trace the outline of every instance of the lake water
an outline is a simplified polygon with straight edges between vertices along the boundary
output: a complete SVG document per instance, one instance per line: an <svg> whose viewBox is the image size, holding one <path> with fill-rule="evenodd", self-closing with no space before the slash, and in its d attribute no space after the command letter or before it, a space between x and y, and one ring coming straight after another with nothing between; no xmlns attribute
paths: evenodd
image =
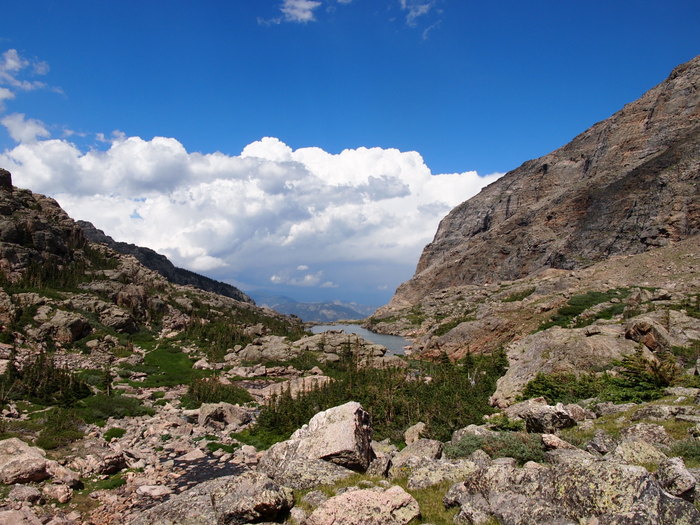
<svg viewBox="0 0 700 525"><path fill-rule="evenodd" d="M369 341L386 347L388 351L386 355L403 354L405 346L410 346L411 342L403 337L390 335L380 334L370 331L358 325L348 324L336 324L332 325L318 325L312 326L311 331L316 334L332 330L341 330L347 333L351 333L356 334Z"/></svg>

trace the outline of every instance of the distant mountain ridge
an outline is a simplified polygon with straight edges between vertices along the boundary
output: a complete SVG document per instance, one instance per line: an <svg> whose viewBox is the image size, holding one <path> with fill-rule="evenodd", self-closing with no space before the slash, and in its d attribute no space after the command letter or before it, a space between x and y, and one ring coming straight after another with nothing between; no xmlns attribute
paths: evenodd
<svg viewBox="0 0 700 525"><path fill-rule="evenodd" d="M266 306L278 312L289 315L294 315L306 322L332 322L342 320L356 320L363 319L373 313L376 308L355 303L347 303L339 301L316 302L312 303L296 301L292 298L264 293L253 293L254 299L259 306Z"/></svg>
<svg viewBox="0 0 700 525"><path fill-rule="evenodd" d="M127 255L132 255L142 264L148 268L157 272L174 284L185 285L190 285L203 290L213 292L240 301L255 304L253 300L245 293L233 286L207 277L185 269L176 267L164 256L149 248L143 247L128 243L116 241L88 221L78 220L77 223L81 228L85 236L89 241L106 245L117 252Z"/></svg>
<svg viewBox="0 0 700 525"><path fill-rule="evenodd" d="M564 146L538 159L528 161L455 208L442 220L433 241L425 247L413 278L400 286L389 305L395 308L418 303L428 293L457 286L519 279L548 268L567 269L583 268L614 255L634 254L685 239L700 232L700 56L674 69L666 80L607 119L596 124Z"/></svg>

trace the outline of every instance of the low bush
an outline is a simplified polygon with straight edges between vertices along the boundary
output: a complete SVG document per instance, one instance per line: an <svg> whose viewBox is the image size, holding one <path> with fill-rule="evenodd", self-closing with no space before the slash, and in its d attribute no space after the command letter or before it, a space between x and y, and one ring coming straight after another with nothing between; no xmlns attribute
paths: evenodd
<svg viewBox="0 0 700 525"><path fill-rule="evenodd" d="M210 442L205 446L210 452L214 452L218 450L222 450L227 453L233 453L239 445L233 444L229 445L223 444L219 442Z"/></svg>
<svg viewBox="0 0 700 525"><path fill-rule="evenodd" d="M521 396L522 400L538 397L544 397L550 405L558 402L567 403L573 403L581 400L599 395L604 389L604 379L593 374L585 374L578 376L572 373L555 373L551 374L539 373L525 387Z"/></svg>
<svg viewBox="0 0 700 525"><path fill-rule="evenodd" d="M187 408L198 408L203 403L214 403L225 402L233 404L241 404L253 401L252 396L244 389L233 384L223 384L216 378L203 378L194 380L189 386L187 394L183 397L182 402L183 406Z"/></svg>
<svg viewBox="0 0 700 525"><path fill-rule="evenodd" d="M78 407L78 413L87 423L96 424L104 423L110 417L118 419L129 416L130 417L154 414L153 410L143 405L139 399L120 395L115 395L109 396L102 394L98 394L81 401Z"/></svg>
<svg viewBox="0 0 700 525"><path fill-rule="evenodd" d="M569 403L596 396L601 400L618 403L631 402L648 402L663 397L665 387L679 383L683 381L682 371L671 353L661 353L655 361L647 360L640 348L635 353L626 356L621 360L612 363L618 370L617 375L605 374L598 376L591 374L576 375L569 373L539 374L525 386L520 399L527 399L535 397L544 397L550 405L558 402Z"/></svg>
<svg viewBox="0 0 700 525"><path fill-rule="evenodd" d="M105 432L103 438L104 436L105 441L109 442L113 439L118 439L122 437L126 434L126 430L122 428L116 427L112 427Z"/></svg>
<svg viewBox="0 0 700 525"><path fill-rule="evenodd" d="M47 450L55 449L69 444L83 437L82 427L84 423L75 410L56 407L44 413L41 419L41 423L43 427L40 431L34 445Z"/></svg>
<svg viewBox="0 0 700 525"><path fill-rule="evenodd" d="M498 431L511 431L516 432L521 431L525 431L525 422L519 419L509 419L505 414L498 414L488 419L488 424L491 429Z"/></svg>
<svg viewBox="0 0 700 525"><path fill-rule="evenodd" d="M451 458L467 457L477 449L481 449L492 458L508 457L513 458L521 465L529 461L541 462L545 460L545 450L540 435L523 432L501 432L492 436L480 437L482 436L467 435L455 444L449 444L445 446L445 454Z"/></svg>
<svg viewBox="0 0 700 525"><path fill-rule="evenodd" d="M372 416L375 439L389 438L395 443L402 442L405 428L418 421L426 422L428 435L434 439L447 440L456 429L471 423L480 423L484 415L494 412L487 402L495 387L495 382L503 373L506 361L502 351L489 355L469 356L457 364L443 363L412 362L409 370L401 368L370 369L358 367L351 359L343 359L329 371L335 380L293 398L288 391L272 398L261 410L255 426L238 438L249 444L255 440L268 445L285 439L318 412L352 400L360 403Z"/></svg>

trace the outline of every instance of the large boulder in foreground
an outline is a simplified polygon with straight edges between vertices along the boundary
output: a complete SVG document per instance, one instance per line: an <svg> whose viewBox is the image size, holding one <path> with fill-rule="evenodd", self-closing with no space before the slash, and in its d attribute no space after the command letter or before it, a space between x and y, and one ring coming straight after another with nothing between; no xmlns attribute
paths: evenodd
<svg viewBox="0 0 700 525"><path fill-rule="evenodd" d="M549 466L529 462L521 469L511 464L495 463L466 477L465 481L453 486L443 500L447 506L461 506L460 512L456 518L456 523L482 524L495 520L504 525L522 525L562 523L589 523L625 525L647 523L687 525L700 523L700 512L691 504L666 492L645 468L612 462L577 459Z"/></svg>
<svg viewBox="0 0 700 525"><path fill-rule="evenodd" d="M32 447L17 438L11 438L0 441L0 482L7 484L24 483L41 481L50 477L49 468L49 461L46 459L44 451L36 447Z"/></svg>
<svg viewBox="0 0 700 525"><path fill-rule="evenodd" d="M131 525L201 525L222 524L233 525L274 521L283 516L293 505L293 494L289 488L279 486L264 474L252 470L239 475L222 477L201 483L189 490L175 496L143 513L131 522Z"/></svg>
<svg viewBox="0 0 700 525"><path fill-rule="evenodd" d="M306 521L304 525L405 525L421 515L417 501L399 486L394 486L386 490L374 489L358 490L347 492L329 499L320 505L310 516Z"/></svg>
<svg viewBox="0 0 700 525"><path fill-rule="evenodd" d="M306 425L294 432L289 440L275 445L268 450L263 460L263 464L271 461L284 461L292 457L324 460L354 470L365 471L372 459L370 415L356 402L349 402L318 413Z"/></svg>

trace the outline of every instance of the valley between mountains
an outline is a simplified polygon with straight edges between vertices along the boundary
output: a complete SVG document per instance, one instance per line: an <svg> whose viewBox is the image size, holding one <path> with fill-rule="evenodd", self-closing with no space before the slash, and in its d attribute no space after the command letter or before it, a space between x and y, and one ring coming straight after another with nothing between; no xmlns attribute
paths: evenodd
<svg viewBox="0 0 700 525"><path fill-rule="evenodd" d="M177 268L154 251L115 241L90 224L70 218L54 199L13 186L10 172L0 171L0 525L189 525L271 523L318 525L497 524L700 524L700 66L700 56L674 69L658 86L550 154L524 163L447 214L418 262L414 277L399 287L391 302L362 321L372 331L405 336L413 343L403 356L389 355L383 347L338 330L312 335L300 319L261 306L232 286Z"/></svg>

